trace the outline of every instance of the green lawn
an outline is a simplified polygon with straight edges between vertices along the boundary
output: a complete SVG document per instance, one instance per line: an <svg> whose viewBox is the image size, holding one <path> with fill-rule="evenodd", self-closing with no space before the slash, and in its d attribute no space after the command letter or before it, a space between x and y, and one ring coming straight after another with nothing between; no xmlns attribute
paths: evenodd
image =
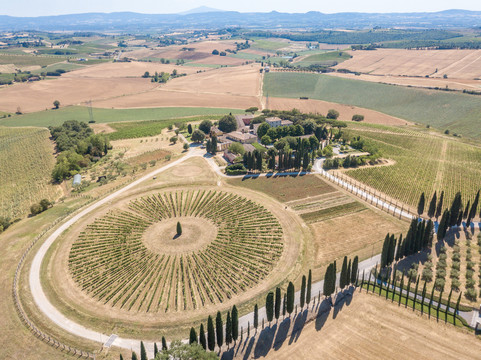
<svg viewBox="0 0 481 360"><path fill-rule="evenodd" d="M119 109L113 109L93 108L93 112L94 120L98 123L105 123L129 121L161 120L191 116L204 115L224 115L230 113L243 113L244 111L240 109L208 108L196 107L164 107L162 108ZM0 125L7 126L36 126L43 127L60 125L67 120L89 121L89 113L87 107L79 106L70 106L56 110L49 110L15 116L5 119L0 119Z"/></svg>
<svg viewBox="0 0 481 360"><path fill-rule="evenodd" d="M326 75L297 73L267 73L264 78L264 93L270 96L296 98L303 96L315 99L368 108L417 123L429 124L442 130L448 129L461 135L481 139L481 128L479 124L481 116L481 96L431 90L417 89L399 86L382 84L357 80L345 79Z"/></svg>

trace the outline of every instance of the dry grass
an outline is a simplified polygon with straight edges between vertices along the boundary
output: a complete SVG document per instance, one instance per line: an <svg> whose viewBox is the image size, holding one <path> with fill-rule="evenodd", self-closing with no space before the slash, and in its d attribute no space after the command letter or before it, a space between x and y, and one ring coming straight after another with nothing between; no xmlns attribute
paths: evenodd
<svg viewBox="0 0 481 360"><path fill-rule="evenodd" d="M359 72L372 74L387 75L419 76L423 77L426 75L442 78L445 73L449 78L458 79L475 79L481 77L481 50L416 50L394 49L379 49L375 51L352 51L348 52L354 57L337 66L337 67Z"/></svg>
<svg viewBox="0 0 481 360"><path fill-rule="evenodd" d="M353 115L358 114L366 116L364 122L373 124L396 125L407 125L412 124L405 120L369 109L335 103L319 100L315 100L311 99L307 100L284 98L269 97L266 107L267 108L275 110L290 110L295 108L303 112L319 113L325 115L326 115L329 109L335 109L340 113L339 120L346 121L351 121Z"/></svg>
<svg viewBox="0 0 481 360"><path fill-rule="evenodd" d="M266 178L266 177L242 179L229 179L228 183L235 186L239 186L266 193L271 196L280 201L285 202L316 196L335 191L328 183L316 176L312 175L307 175L298 177L289 176Z"/></svg>
<svg viewBox="0 0 481 360"><path fill-rule="evenodd" d="M279 360L290 359L414 359L471 359L478 358L479 340L472 334L448 324L431 319L387 301L374 295L356 292L349 305L345 304L341 310L332 312L326 317L322 317L305 325L303 329L297 334L284 342L279 348L271 349L266 358Z"/></svg>
<svg viewBox="0 0 481 360"><path fill-rule="evenodd" d="M174 79L152 91L95 102L95 107L113 107L118 108L141 107L178 106L192 106L229 108L246 108L252 106L260 106L261 75L258 70L258 66L249 65L231 68L221 68Z"/></svg>

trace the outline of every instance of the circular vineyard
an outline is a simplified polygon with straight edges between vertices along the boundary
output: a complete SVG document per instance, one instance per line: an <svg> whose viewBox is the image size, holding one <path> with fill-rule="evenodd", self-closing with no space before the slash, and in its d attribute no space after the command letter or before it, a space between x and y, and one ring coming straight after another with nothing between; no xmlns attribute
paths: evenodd
<svg viewBox="0 0 481 360"><path fill-rule="evenodd" d="M257 284L269 274L281 256L283 249L283 232L278 220L262 206L250 200L235 194L210 190L188 190L155 194L131 201L125 210L115 209L87 226L80 234L73 244L69 254L69 271L80 288L99 301L110 306L134 311L153 312L176 310L190 310L225 301ZM176 230L177 223L181 223L182 229L180 236Z"/></svg>

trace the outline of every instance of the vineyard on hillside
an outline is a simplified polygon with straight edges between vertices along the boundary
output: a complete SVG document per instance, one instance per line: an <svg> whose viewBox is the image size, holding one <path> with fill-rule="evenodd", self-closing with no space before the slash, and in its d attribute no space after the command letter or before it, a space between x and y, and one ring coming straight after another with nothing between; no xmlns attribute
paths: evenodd
<svg viewBox="0 0 481 360"><path fill-rule="evenodd" d="M49 139L50 134L47 129L33 128L10 128L0 127L0 217L8 217L14 219L26 214L33 203L38 203L43 197L51 201L56 199L57 188L50 184L51 174L55 161L53 154L54 149Z"/></svg>
<svg viewBox="0 0 481 360"><path fill-rule="evenodd" d="M383 127L362 126L358 125L348 130L351 136L358 136L373 140L382 153L382 157L394 160L395 164L391 166L376 167L351 170L347 171L348 175L382 192L411 206L416 206L421 193L425 192L428 202L435 190L439 193L445 191L445 206L449 206L457 191L461 191L465 205L468 200L472 202L481 185L481 148L445 137L433 136L423 132Z"/></svg>
<svg viewBox="0 0 481 360"><path fill-rule="evenodd" d="M140 198L130 202L127 210L115 209L86 227L72 246L69 257L69 269L78 286L99 301L110 306L134 311L151 312L190 310L201 308L207 305L223 302L257 284L270 273L283 252L283 231L277 219L261 205L232 193L208 190L191 190L161 193ZM194 241L184 251L181 245L176 253L176 240L181 244L183 234L158 247L158 251L149 250L144 242L161 241L165 229L157 235L153 235L151 230L156 226L173 220L182 224L191 219L197 219L200 225L210 223L217 232L204 246L194 250L197 232L191 236Z"/></svg>

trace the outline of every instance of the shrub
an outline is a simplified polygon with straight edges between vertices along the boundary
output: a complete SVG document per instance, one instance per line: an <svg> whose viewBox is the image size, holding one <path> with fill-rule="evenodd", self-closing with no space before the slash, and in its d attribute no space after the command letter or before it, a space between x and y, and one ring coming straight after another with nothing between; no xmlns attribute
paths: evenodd
<svg viewBox="0 0 481 360"><path fill-rule="evenodd" d="M452 258L453 261L460 261L460 254L458 253L453 253Z"/></svg>
<svg viewBox="0 0 481 360"><path fill-rule="evenodd" d="M474 288L475 284L475 281L472 279L468 279L466 282L466 288Z"/></svg>
<svg viewBox="0 0 481 360"><path fill-rule="evenodd" d="M447 264L445 260L441 260L437 262L436 269L445 269L447 266Z"/></svg>
<svg viewBox="0 0 481 360"><path fill-rule="evenodd" d="M461 285L460 281L457 279L453 279L451 283L451 288L454 290L458 291Z"/></svg>
<svg viewBox="0 0 481 360"><path fill-rule="evenodd" d="M438 260L440 261L444 261L448 258L447 257L446 253L443 253L439 255Z"/></svg>
<svg viewBox="0 0 481 360"><path fill-rule="evenodd" d="M447 250L448 249L444 246L443 245L440 249L440 253L443 254L445 254Z"/></svg>
<svg viewBox="0 0 481 360"><path fill-rule="evenodd" d="M353 114L352 121L356 121L359 122L364 120L364 115L355 114L354 116Z"/></svg>
<svg viewBox="0 0 481 360"><path fill-rule="evenodd" d="M452 269L450 275L451 278L455 279L459 279L459 271L455 269Z"/></svg>
<svg viewBox="0 0 481 360"><path fill-rule="evenodd" d="M452 265L451 266L452 269L460 270L460 262L458 261L453 261Z"/></svg>
<svg viewBox="0 0 481 360"><path fill-rule="evenodd" d="M474 270L475 263L471 261L468 261L466 265L467 269L470 270Z"/></svg>
<svg viewBox="0 0 481 360"><path fill-rule="evenodd" d="M472 288L468 288L465 293L465 297L470 300L472 301L476 301L477 296L476 291Z"/></svg>
<svg viewBox="0 0 481 360"><path fill-rule="evenodd" d="M474 274L475 273L471 270L466 270L466 271L465 275L466 279L472 279L472 278Z"/></svg>
<svg viewBox="0 0 481 360"><path fill-rule="evenodd" d="M227 176L228 175L242 175L247 173L247 169L245 168L243 164L233 164L235 165L230 165L225 168Z"/></svg>
<svg viewBox="0 0 481 360"><path fill-rule="evenodd" d="M437 290L439 291L444 288L445 284L445 280L441 278L437 278L435 281L434 286L436 289Z"/></svg>
<svg viewBox="0 0 481 360"><path fill-rule="evenodd" d="M417 269L412 268L408 270L407 274L408 278L412 281L417 278Z"/></svg>
<svg viewBox="0 0 481 360"><path fill-rule="evenodd" d="M422 272L422 279L428 282L431 282L433 278L433 273L431 269L429 268L424 268Z"/></svg>
<svg viewBox="0 0 481 360"><path fill-rule="evenodd" d="M327 119L337 119L339 116L340 115L338 111L333 109L329 109L327 115Z"/></svg>
<svg viewBox="0 0 481 360"><path fill-rule="evenodd" d="M36 215L42 212L42 208L40 204L34 204L30 207L30 211L32 215Z"/></svg>
<svg viewBox="0 0 481 360"><path fill-rule="evenodd" d="M438 269L436 272L436 277L439 278L443 278L443 280L446 276L446 270L444 269Z"/></svg>

